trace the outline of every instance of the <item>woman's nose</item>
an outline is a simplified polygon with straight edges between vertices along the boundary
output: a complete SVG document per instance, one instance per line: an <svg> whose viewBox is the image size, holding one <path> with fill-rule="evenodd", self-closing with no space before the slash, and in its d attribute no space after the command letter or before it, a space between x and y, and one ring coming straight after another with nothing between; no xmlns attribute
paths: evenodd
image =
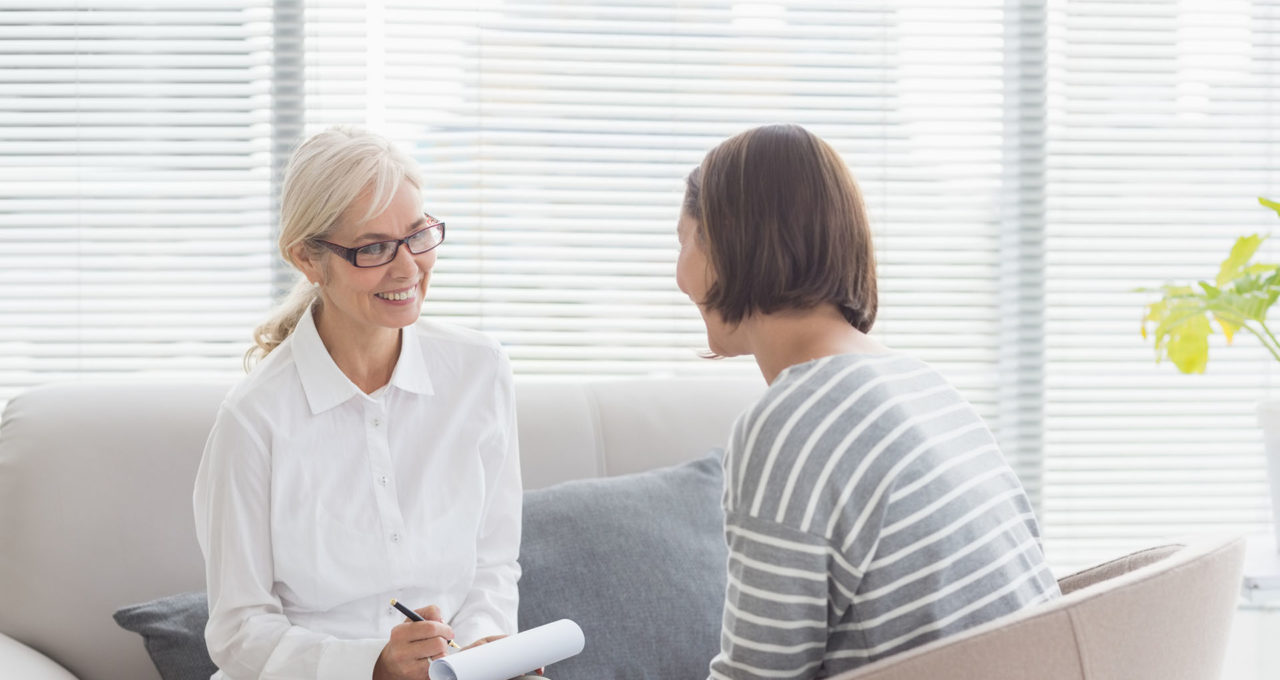
<svg viewBox="0 0 1280 680"><path fill-rule="evenodd" d="M418 266L414 255L409 251L407 243L399 243L393 261L388 265L393 275L411 275L416 272Z"/></svg>

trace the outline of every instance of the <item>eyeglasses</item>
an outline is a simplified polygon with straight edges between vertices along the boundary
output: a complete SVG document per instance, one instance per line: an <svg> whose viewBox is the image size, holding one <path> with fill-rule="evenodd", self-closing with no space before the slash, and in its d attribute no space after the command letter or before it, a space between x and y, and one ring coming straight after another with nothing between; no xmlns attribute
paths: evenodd
<svg viewBox="0 0 1280 680"><path fill-rule="evenodd" d="M355 248L349 248L320 239L312 239L317 243L323 245L348 261L354 266L360 268L368 268L386 265L394 260L401 244L405 245L411 254L420 255L430 251L442 244L445 237L445 222L434 222L402 239L376 242ZM431 216L427 215L428 219L435 221Z"/></svg>

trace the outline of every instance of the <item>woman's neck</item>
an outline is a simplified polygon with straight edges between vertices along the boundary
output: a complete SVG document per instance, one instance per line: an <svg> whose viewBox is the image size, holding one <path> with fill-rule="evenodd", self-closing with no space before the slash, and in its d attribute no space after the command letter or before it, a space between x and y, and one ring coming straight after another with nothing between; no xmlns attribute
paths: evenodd
<svg viewBox="0 0 1280 680"><path fill-rule="evenodd" d="M399 356L402 330L393 328L354 328L349 325L341 325L329 315L324 314L321 307L314 312L316 329L326 349L340 370L360 389L368 395L389 383Z"/></svg>
<svg viewBox="0 0 1280 680"><path fill-rule="evenodd" d="M772 314L756 314L742 322L741 331L749 351L754 357L767 383L772 384L782 371L791 366L829 356L854 353L881 354L890 352L888 348L852 326L834 306L822 305L810 310L781 312Z"/></svg>

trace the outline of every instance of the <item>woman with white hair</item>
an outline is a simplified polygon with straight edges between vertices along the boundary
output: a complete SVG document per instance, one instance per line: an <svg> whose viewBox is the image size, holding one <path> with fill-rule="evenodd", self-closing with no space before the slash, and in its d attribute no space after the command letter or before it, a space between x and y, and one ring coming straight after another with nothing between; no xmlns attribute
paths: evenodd
<svg viewBox="0 0 1280 680"><path fill-rule="evenodd" d="M222 403L200 465L194 495L197 534L206 563L210 616L205 638L220 678L425 678L427 665L452 643L470 647L516 631L521 489L510 365L497 343L477 332L419 318L446 225L422 210L422 178L413 160L376 134L340 126L313 136L296 150L286 173L281 210L280 252L305 277L274 317L258 329L246 362L257 364ZM408 621L389 603L393 599L420 606L424 621Z"/></svg>

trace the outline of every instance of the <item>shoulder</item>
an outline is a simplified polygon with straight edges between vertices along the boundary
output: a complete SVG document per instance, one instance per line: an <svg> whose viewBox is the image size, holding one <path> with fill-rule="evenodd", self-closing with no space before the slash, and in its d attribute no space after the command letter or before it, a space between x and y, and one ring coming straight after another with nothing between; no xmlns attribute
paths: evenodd
<svg viewBox="0 0 1280 680"><path fill-rule="evenodd" d="M444 353L493 361L505 360L505 353L498 341L483 332L442 321L423 318L410 327L420 341L420 345L425 354L436 355Z"/></svg>
<svg viewBox="0 0 1280 680"><path fill-rule="evenodd" d="M732 481L731 501L747 502L750 513L790 518L795 503L813 505L812 499L825 493L842 494L846 485L862 480L874 481L887 474L893 458L877 456L887 448L899 448L915 435L901 436L917 422L917 416L934 408L930 403L958 401L958 395L936 370L915 358L899 354L878 355L839 355L795 365L782 372L761 398L735 425L727 473ZM820 508L806 509L799 515L811 521Z"/></svg>
<svg viewBox="0 0 1280 680"><path fill-rule="evenodd" d="M410 327L415 334L422 362L438 394L460 394L482 385L495 385L501 393L512 388L512 369L507 354L498 341L482 332L438 320L424 319Z"/></svg>
<svg viewBox="0 0 1280 680"><path fill-rule="evenodd" d="M950 387L937 371L923 362L909 356L895 353L882 355L836 355L792 366L783 371L757 402L743 415L745 429L756 429L761 434L786 434L808 419L825 417L837 411L841 412L841 420L846 426L859 417L868 415L888 398L896 394L918 390L944 390Z"/></svg>
<svg viewBox="0 0 1280 680"><path fill-rule="evenodd" d="M293 379L296 380L297 370L294 348L294 337L290 335L266 356L255 364L241 381L234 386L227 396L224 403L241 403L252 400L279 387L279 383Z"/></svg>
<svg viewBox="0 0 1280 680"><path fill-rule="evenodd" d="M281 409L294 402L306 403L293 350L292 335L256 364L225 396L220 407L220 413L234 417L245 426L258 430L268 429L270 422L279 416Z"/></svg>

